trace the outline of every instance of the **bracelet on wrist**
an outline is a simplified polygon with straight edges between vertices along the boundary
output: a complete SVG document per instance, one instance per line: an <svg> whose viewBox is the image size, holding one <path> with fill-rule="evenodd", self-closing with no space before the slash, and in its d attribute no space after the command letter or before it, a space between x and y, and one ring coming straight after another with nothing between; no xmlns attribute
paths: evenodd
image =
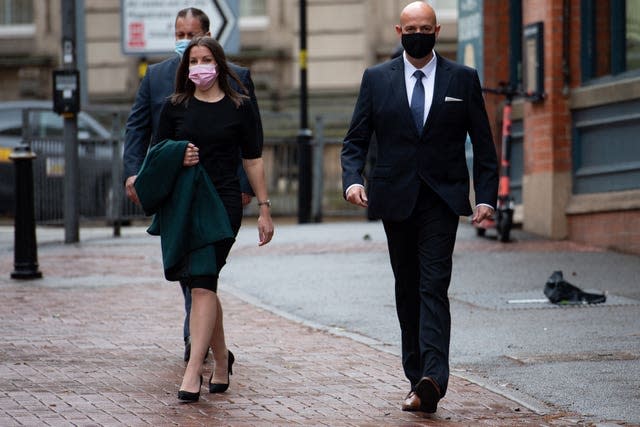
<svg viewBox="0 0 640 427"><path fill-rule="evenodd" d="M258 201L257 205L260 206L266 206L270 208L271 207L271 203L269 199L268 199L264 201Z"/></svg>

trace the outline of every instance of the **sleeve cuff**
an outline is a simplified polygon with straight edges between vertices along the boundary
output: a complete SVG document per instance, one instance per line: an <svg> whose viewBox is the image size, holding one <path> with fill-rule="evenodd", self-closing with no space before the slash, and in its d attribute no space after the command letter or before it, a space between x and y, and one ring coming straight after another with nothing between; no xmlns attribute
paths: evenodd
<svg viewBox="0 0 640 427"><path fill-rule="evenodd" d="M485 206L490 208L495 211L495 208L492 206L488 204L484 203L478 203L476 206L476 208L480 206Z"/></svg>
<svg viewBox="0 0 640 427"><path fill-rule="evenodd" d="M347 188L344 195L345 197L346 198L349 191L351 189L354 187L359 187L363 188L365 187L361 184L355 183L357 184L353 184L348 187Z"/></svg>

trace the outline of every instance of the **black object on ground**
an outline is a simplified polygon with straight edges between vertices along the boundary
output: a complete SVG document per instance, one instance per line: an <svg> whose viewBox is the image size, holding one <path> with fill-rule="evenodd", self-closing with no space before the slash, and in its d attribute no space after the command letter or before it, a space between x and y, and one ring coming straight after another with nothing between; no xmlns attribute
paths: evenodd
<svg viewBox="0 0 640 427"><path fill-rule="evenodd" d="M554 271L545 284L544 293L552 303L560 305L578 305L604 303L606 300L606 295L589 293L583 291L577 287L564 280L562 271Z"/></svg>

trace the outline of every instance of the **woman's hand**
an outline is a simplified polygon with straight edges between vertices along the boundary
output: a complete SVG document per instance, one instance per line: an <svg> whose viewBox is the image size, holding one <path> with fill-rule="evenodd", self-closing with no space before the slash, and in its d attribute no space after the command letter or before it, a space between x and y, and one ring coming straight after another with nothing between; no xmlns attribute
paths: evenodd
<svg viewBox="0 0 640 427"><path fill-rule="evenodd" d="M199 163L199 148L194 145L194 144L189 142L186 149L183 162L183 166L188 167L193 166Z"/></svg>
<svg viewBox="0 0 640 427"><path fill-rule="evenodd" d="M260 214L258 220L259 246L263 246L270 242L274 234L274 227L271 216L270 211L270 206L264 205L260 207Z"/></svg>
<svg viewBox="0 0 640 427"><path fill-rule="evenodd" d="M261 157L253 159L243 159L243 166L255 195L258 202L259 212L258 220L259 246L262 246L270 242L274 233L274 228L270 211L270 204L268 197L265 180L263 159Z"/></svg>

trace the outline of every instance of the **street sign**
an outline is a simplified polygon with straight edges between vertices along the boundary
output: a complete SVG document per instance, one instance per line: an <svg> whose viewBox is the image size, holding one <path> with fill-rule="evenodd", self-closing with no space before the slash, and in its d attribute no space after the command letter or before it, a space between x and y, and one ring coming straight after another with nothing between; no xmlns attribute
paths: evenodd
<svg viewBox="0 0 640 427"><path fill-rule="evenodd" d="M172 52L175 44L174 29L176 15L182 8L193 7L200 9L206 13L210 20L210 30L212 37L216 38L224 48L226 53L239 53L239 31L237 26L238 8L238 0L121 0L122 53L130 55L146 56L153 55L166 55Z"/></svg>

